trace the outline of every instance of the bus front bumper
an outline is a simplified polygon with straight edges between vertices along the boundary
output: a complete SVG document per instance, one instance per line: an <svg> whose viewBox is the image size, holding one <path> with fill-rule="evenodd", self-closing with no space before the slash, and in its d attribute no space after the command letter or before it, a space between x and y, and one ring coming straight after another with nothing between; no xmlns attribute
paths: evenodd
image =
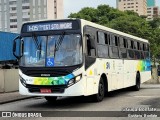
<svg viewBox="0 0 160 120"><path fill-rule="evenodd" d="M39 91L32 91L28 88L24 87L20 81L19 79L19 93L22 95L37 96L85 96L85 89L84 85L85 86L82 80L76 83L69 87L63 89L63 88L58 92L53 90L51 93L41 93L40 90L42 88L39 88ZM48 87L47 89L49 89ZM44 88L45 90L45 87Z"/></svg>

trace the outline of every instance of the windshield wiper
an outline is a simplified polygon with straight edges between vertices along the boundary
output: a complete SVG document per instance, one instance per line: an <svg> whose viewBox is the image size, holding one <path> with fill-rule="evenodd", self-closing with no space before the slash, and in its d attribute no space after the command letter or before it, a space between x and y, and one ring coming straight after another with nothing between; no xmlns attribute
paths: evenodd
<svg viewBox="0 0 160 120"><path fill-rule="evenodd" d="M58 51L63 41L63 40L65 33L64 31L60 36L58 40L57 39L57 43L56 41L55 43L54 56L55 58L56 51Z"/></svg>
<svg viewBox="0 0 160 120"><path fill-rule="evenodd" d="M41 45L38 41L37 37L34 33L32 36L32 37L37 49L36 52L36 58L37 56L40 60L41 52Z"/></svg>
<svg viewBox="0 0 160 120"><path fill-rule="evenodd" d="M38 42L37 36L34 34L33 33L32 37L37 49L37 50L41 50L41 47L39 43Z"/></svg>

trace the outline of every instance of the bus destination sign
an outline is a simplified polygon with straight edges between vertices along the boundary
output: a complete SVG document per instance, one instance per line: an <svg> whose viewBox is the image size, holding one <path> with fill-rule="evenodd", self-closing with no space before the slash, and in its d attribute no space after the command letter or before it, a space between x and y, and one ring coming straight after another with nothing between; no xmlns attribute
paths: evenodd
<svg viewBox="0 0 160 120"><path fill-rule="evenodd" d="M27 25L27 32L41 31L56 30L61 30L72 29L73 28L72 23L73 22L54 22L50 23L43 23L31 24Z"/></svg>

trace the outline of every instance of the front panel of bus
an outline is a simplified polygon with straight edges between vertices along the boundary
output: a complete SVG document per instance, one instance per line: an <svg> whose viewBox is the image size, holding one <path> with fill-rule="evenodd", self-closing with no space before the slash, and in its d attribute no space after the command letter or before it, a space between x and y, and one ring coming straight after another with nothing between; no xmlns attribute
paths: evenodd
<svg viewBox="0 0 160 120"><path fill-rule="evenodd" d="M20 76L19 89L20 93L24 95L31 95L54 96L78 96L84 94L84 84L82 80L82 72L84 71L83 62L83 46L81 30L81 24L80 20L56 20L54 21L27 23L22 26L21 34L22 40L24 44L22 48L23 50L23 55L20 60L20 68L19 72Z"/></svg>

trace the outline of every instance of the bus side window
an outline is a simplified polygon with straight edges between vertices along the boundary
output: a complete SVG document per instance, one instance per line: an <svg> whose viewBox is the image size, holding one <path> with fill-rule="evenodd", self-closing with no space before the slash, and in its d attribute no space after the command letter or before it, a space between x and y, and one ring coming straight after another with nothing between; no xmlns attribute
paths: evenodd
<svg viewBox="0 0 160 120"><path fill-rule="evenodd" d="M143 43L143 51L146 51L146 44Z"/></svg>
<svg viewBox="0 0 160 120"><path fill-rule="evenodd" d="M105 44L105 34L102 32L98 32L98 43L101 44Z"/></svg>
<svg viewBox="0 0 160 120"><path fill-rule="evenodd" d="M119 37L117 36L115 36L115 46L119 46Z"/></svg>
<svg viewBox="0 0 160 120"><path fill-rule="evenodd" d="M110 37L106 32L105 35L105 44L109 45L110 38L108 37Z"/></svg>
<svg viewBox="0 0 160 120"><path fill-rule="evenodd" d="M142 50L140 48L140 44L141 43L137 42L137 49L140 50Z"/></svg>
<svg viewBox="0 0 160 120"><path fill-rule="evenodd" d="M146 51L147 51L151 50L149 48L149 44L146 44Z"/></svg>
<svg viewBox="0 0 160 120"><path fill-rule="evenodd" d="M135 58L135 54L133 49L134 47L134 42L132 40L128 40L128 51L129 59L134 59Z"/></svg>
<svg viewBox="0 0 160 120"><path fill-rule="evenodd" d="M137 42L135 40L134 45L134 49L138 50L137 49Z"/></svg>
<svg viewBox="0 0 160 120"><path fill-rule="evenodd" d="M108 32L108 45L112 44L111 43L111 36Z"/></svg>
<svg viewBox="0 0 160 120"><path fill-rule="evenodd" d="M119 39L119 43L121 48L127 48L127 40L124 38L120 37Z"/></svg>
<svg viewBox="0 0 160 120"><path fill-rule="evenodd" d="M120 52L119 56L120 54L120 58L127 58L127 51L126 46L127 48L126 44L127 45L126 41L127 40L121 37L120 38L119 40L121 41L119 41L120 45L119 52Z"/></svg>
<svg viewBox="0 0 160 120"><path fill-rule="evenodd" d="M119 37L113 34L111 36L111 45L109 47L109 56L112 58L119 58L119 51L118 47Z"/></svg>
<svg viewBox="0 0 160 120"><path fill-rule="evenodd" d="M127 39L123 38L124 46L124 48L127 48L128 43L127 45Z"/></svg>
<svg viewBox="0 0 160 120"><path fill-rule="evenodd" d="M140 50L143 50L143 45L144 44L140 43Z"/></svg>
<svg viewBox="0 0 160 120"><path fill-rule="evenodd" d="M134 41L131 40L131 49L134 49Z"/></svg>
<svg viewBox="0 0 160 120"><path fill-rule="evenodd" d="M115 46L118 47L119 39L119 37L115 35L112 35L111 46Z"/></svg>
<svg viewBox="0 0 160 120"><path fill-rule="evenodd" d="M92 37L90 35L86 35L87 45L87 52L88 56L96 56L96 52L94 46L93 48L92 42L94 41Z"/></svg>
<svg viewBox="0 0 160 120"><path fill-rule="evenodd" d="M129 40L127 40L129 50L130 48L131 50L131 41Z"/></svg>

